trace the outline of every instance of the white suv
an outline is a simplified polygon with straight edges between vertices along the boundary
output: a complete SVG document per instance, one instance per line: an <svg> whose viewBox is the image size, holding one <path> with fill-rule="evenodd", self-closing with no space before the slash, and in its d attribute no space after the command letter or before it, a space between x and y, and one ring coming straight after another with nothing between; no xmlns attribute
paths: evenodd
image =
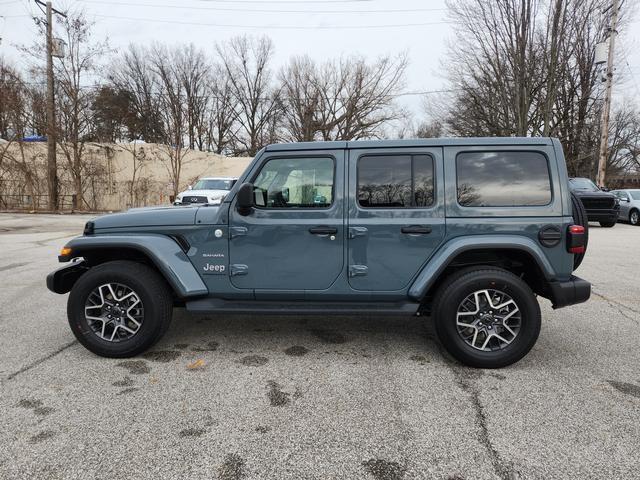
<svg viewBox="0 0 640 480"><path fill-rule="evenodd" d="M193 186L189 186L187 190L178 194L173 205L200 204L220 204L236 182L238 178L224 177L206 177L198 180Z"/></svg>

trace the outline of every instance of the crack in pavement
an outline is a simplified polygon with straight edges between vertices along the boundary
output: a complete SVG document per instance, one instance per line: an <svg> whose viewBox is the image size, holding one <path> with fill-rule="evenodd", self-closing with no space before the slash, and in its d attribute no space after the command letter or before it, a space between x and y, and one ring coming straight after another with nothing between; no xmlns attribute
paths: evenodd
<svg viewBox="0 0 640 480"><path fill-rule="evenodd" d="M6 378L2 383L4 383L14 379L19 375L26 372L39 365L56 356L72 346L78 343L77 339L73 341L64 345L53 352L23 367L17 371L10 374Z"/></svg>
<svg viewBox="0 0 640 480"><path fill-rule="evenodd" d="M480 391L474 380L481 377L484 373L482 369L474 369L457 364L445 350L440 343L436 340L436 344L447 366L454 375L456 383L463 391L469 393L471 402L475 416L475 422L478 429L478 440L488 453L495 474L502 480L515 480L517 477L511 465L505 463L491 441L485 412L480 397Z"/></svg>
<svg viewBox="0 0 640 480"><path fill-rule="evenodd" d="M476 418L476 424L479 430L478 435L478 439L488 452L494 471L499 478L503 480L512 480L516 478L515 474L511 466L506 465L493 445L490 437L484 408L480 399L480 392L474 381L484 374L481 370L475 370L457 366L450 365L455 377L457 383L461 389L469 393Z"/></svg>
<svg viewBox="0 0 640 480"><path fill-rule="evenodd" d="M639 311L620 302L613 300L602 294L595 292L592 288L592 293L593 295L602 299L611 307L619 311L622 316L630 320L637 325L640 325L638 319L631 316L622 311L622 307L623 308L640 315L640 311Z"/></svg>
<svg viewBox="0 0 640 480"><path fill-rule="evenodd" d="M26 263L14 263L12 264L7 265L3 266L0 266L0 272L23 266L28 264Z"/></svg>

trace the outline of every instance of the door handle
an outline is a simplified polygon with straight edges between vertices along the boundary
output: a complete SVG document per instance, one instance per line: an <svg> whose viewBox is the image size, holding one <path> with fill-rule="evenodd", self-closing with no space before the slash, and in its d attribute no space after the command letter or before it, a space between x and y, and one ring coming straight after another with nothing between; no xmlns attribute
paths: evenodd
<svg viewBox="0 0 640 480"><path fill-rule="evenodd" d="M432 229L428 226L418 225L409 225L411 226L406 226L401 228L401 233L406 234L427 234L431 233Z"/></svg>
<svg viewBox="0 0 640 480"><path fill-rule="evenodd" d="M322 226L316 226L318 227L313 227L309 228L309 232L312 234L317 235L332 235L336 234L338 230L334 227Z"/></svg>

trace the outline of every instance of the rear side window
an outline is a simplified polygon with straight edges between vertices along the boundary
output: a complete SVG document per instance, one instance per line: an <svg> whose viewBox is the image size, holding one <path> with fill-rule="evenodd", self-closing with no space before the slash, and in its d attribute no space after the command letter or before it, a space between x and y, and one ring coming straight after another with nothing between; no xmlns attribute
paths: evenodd
<svg viewBox="0 0 640 480"><path fill-rule="evenodd" d="M433 158L429 155L372 155L360 157L358 164L358 201L360 206L368 208L408 208L427 207L433 205L434 199Z"/></svg>
<svg viewBox="0 0 640 480"><path fill-rule="evenodd" d="M485 152L465 152L458 154L456 158L457 178L457 194L458 202L461 206L478 207L541 206L550 204L552 198L548 163L546 157L538 152L516 151Z"/></svg>

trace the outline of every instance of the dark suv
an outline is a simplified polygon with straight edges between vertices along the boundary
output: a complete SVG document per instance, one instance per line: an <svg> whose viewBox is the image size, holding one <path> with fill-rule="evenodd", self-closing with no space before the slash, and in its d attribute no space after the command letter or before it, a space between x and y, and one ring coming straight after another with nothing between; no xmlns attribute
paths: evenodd
<svg viewBox="0 0 640 480"><path fill-rule="evenodd" d="M390 141L322 142L269 145L261 151L219 205L202 204L180 207L143 209L103 216L87 223L83 236L70 240L58 259L71 264L48 275L47 286L56 293L69 293L68 318L73 333L91 352L110 357L131 357L150 347L167 331L175 304L194 312L270 314L398 314L431 316L439 340L455 358L473 367L501 367L518 361L535 345L542 323L537 296L548 298L555 309L588 300L591 284L572 275L584 255L587 240L586 219L582 206L570 192L561 143L550 138L469 138Z"/></svg>
<svg viewBox="0 0 640 480"><path fill-rule="evenodd" d="M611 227L615 226L619 215L620 204L618 198L611 193L601 190L592 180L585 178L570 178L569 181L570 188L581 201L585 207L589 221L599 222L602 227Z"/></svg>

